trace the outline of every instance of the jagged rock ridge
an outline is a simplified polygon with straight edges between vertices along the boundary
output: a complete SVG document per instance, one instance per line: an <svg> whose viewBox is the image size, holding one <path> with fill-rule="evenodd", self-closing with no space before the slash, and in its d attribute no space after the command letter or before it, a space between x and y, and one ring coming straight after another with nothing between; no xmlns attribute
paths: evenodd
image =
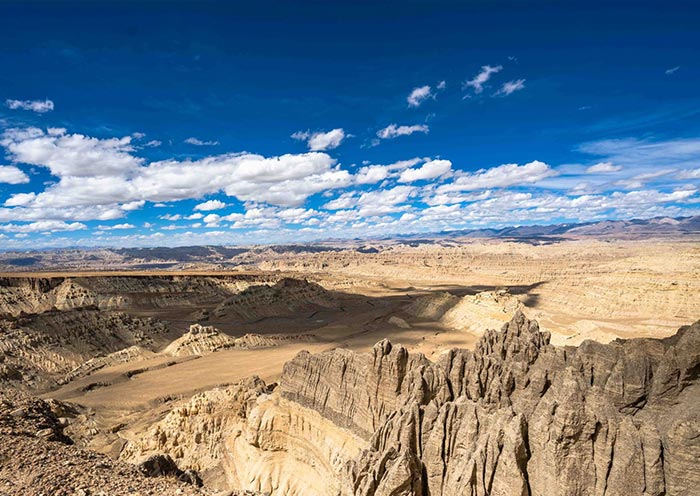
<svg viewBox="0 0 700 496"><path fill-rule="evenodd" d="M207 485L220 488L241 488L262 491L275 495L433 496L440 495L657 495L692 495L700 480L696 467L700 454L700 322L681 328L675 336L663 340L639 339L608 343L586 342L578 348L552 346L549 334L519 311L500 331L486 330L473 351L454 349L432 362L384 339L367 354L338 349L317 354L302 352L285 365L279 387L273 390L258 379L200 394L172 411L139 439L130 440L120 457L134 462L161 453L171 456L179 468L198 471Z"/></svg>
<svg viewBox="0 0 700 496"><path fill-rule="evenodd" d="M519 312L500 332L486 331L474 351L452 350L435 363L383 340L369 355L339 350L313 355L302 353L286 364L280 386L282 396L316 411L367 440L369 448L346 465L347 494L362 495L603 495L691 495L700 482L700 474L696 469L700 453L700 385L700 323L680 329L674 337L663 340L641 339L601 344L587 341L580 348L560 348L549 345L549 335Z"/></svg>

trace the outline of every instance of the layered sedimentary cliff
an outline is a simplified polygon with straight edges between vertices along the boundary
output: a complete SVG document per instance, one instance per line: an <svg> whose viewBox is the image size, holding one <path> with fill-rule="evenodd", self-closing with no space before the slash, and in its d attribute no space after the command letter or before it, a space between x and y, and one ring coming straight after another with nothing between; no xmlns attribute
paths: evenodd
<svg viewBox="0 0 700 496"><path fill-rule="evenodd" d="M180 469L192 470L201 475L207 487L224 490L236 488L276 495L302 495L339 494L347 484L344 471L346 462L359 454L366 444L363 439L338 426L318 413L283 398L258 378L254 377L235 385L214 389L197 395L174 409L144 435L130 441L122 450L120 458L137 464L158 454L170 456Z"/></svg>
<svg viewBox="0 0 700 496"><path fill-rule="evenodd" d="M11 383L35 390L45 390L111 365L150 357L167 346L166 354L179 356L206 353L229 347L252 348L271 346L294 341L307 341L314 338L303 333L261 335L250 333L234 338L213 328L197 333L182 333L194 309L208 318L209 311L223 302L232 302L231 314L256 316L280 313L284 307L287 313L303 308L312 309L330 293L319 286L305 281L284 280L272 287L265 284L278 282L279 276L237 274L229 276L170 276L16 277L0 277L0 383ZM242 297L232 301L242 291ZM230 325L230 318L223 324Z"/></svg>
<svg viewBox="0 0 700 496"><path fill-rule="evenodd" d="M458 297L446 292L438 292L424 296L418 298L405 308L405 312L420 319L439 321L448 328L471 332L479 336L488 328L498 328L508 321L515 312L523 306L517 297L511 294L505 289L481 292L476 294Z"/></svg>
<svg viewBox="0 0 700 496"><path fill-rule="evenodd" d="M22 313L38 313L53 309L65 310L90 306L105 309L152 309L174 307L196 307L205 302L219 302L236 294L254 284L272 284L280 278L275 276L238 274L229 276L179 276L175 275L143 276L136 275L124 276L60 277L0 277L0 314L15 315Z"/></svg>
<svg viewBox="0 0 700 496"><path fill-rule="evenodd" d="M639 339L601 344L588 341L578 348L553 346L536 324L519 311L500 331L486 331L473 351L452 349L435 362L384 340L365 355L339 349L314 355L304 351L285 365L280 384L274 391L257 380L206 393L177 408L142 437L127 444L121 456L133 462L156 453L169 453L181 469L195 469L214 486L261 490L277 495L478 495L691 495L700 484L700 451L700 322L680 329L675 336L663 340Z"/></svg>
<svg viewBox="0 0 700 496"><path fill-rule="evenodd" d="M700 481L695 465L700 456L700 329L700 323L682 329L670 339L617 341L606 345L586 341L579 349L549 346L549 335L519 312L500 332L487 331L474 351L452 350L434 364L386 341L376 345L371 356L358 356L338 351L316 356L301 355L286 365L281 385L281 394L345 425L367 440L370 447L348 465L349 494L365 495L409 494L413 495L464 494L487 495L692 494ZM367 365L360 381L354 369L358 360Z"/></svg>
<svg viewBox="0 0 700 496"><path fill-rule="evenodd" d="M312 313L320 309L338 306L333 294L318 284L302 279L285 278L273 285L261 285L251 286L221 303L214 311L215 315L222 316L243 321L253 321L268 317L284 317L297 316L301 313Z"/></svg>
<svg viewBox="0 0 700 496"><path fill-rule="evenodd" d="M134 317L122 312L98 310L95 306L68 311L51 310L41 313L0 319L0 382L11 382L34 388L53 386L67 378L72 378L71 370L82 367L86 361L92 360L86 370L96 365L95 357L122 351L119 356L110 357L105 363L111 363L111 359L133 358L135 350L124 350L137 345L141 347L151 348L163 344L167 330L163 323L153 319Z"/></svg>

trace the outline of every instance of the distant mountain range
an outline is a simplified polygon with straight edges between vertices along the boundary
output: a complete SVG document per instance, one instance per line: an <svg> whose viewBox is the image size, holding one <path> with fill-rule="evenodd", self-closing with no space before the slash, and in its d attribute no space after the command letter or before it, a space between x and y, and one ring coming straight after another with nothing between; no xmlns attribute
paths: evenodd
<svg viewBox="0 0 700 496"><path fill-rule="evenodd" d="M647 219L619 220L608 220L596 222L565 224L541 225L532 225L494 229L480 229L449 231L444 231L438 234L443 236L456 237L497 238L521 238L554 236L567 238L586 237L613 237L628 238L638 236L659 236L700 234L700 216L674 218L662 217Z"/></svg>
<svg viewBox="0 0 700 496"><path fill-rule="evenodd" d="M366 254L376 253L389 246L404 244L415 246L422 244L453 244L476 239L498 239L531 244L548 244L571 239L618 239L627 240L657 238L686 238L700 235L700 216L675 218L663 217L649 219L621 220L571 224L537 225L513 227L460 230L392 236L380 239L329 240L302 244L239 246L199 246L132 248L73 248L31 251L0 252L0 271L51 270L55 269L78 270L144 270L167 269L225 269L237 266L253 265L267 259L288 255L351 250Z"/></svg>

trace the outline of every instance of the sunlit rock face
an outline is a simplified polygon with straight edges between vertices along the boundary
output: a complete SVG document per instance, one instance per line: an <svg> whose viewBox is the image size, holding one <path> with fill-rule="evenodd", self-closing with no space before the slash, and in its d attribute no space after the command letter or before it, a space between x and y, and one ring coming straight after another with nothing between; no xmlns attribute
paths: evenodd
<svg viewBox="0 0 700 496"><path fill-rule="evenodd" d="M212 487L257 490L273 494L364 495L627 495L692 495L700 480L695 466L700 455L700 384L700 323L681 328L673 338L617 341L606 344L586 342L577 348L551 346L549 334L519 311L500 331L485 331L474 350L449 350L434 363L384 339L367 354L338 349L313 355L303 351L285 365L279 386L273 390L258 379L197 395L153 427L146 438L127 444L121 457L133 461L156 452L169 453L181 469L197 470Z"/></svg>
<svg viewBox="0 0 700 496"><path fill-rule="evenodd" d="M378 367L394 378L389 382L400 385L396 395L396 408L385 413L369 442L370 448L350 463L348 476L355 495L402 494L578 495L593 494L691 494L700 480L690 461L700 455L700 439L688 433L700 427L700 405L697 399L700 362L700 322L680 330L674 337L663 340L617 341L606 345L588 341L577 349L550 346L549 335L519 312L500 332L487 331L473 352L456 350L443 355L438 363L426 365L419 360L404 359L408 367ZM384 344L375 348L375 365L404 353ZM318 403L308 402L312 409L324 410ZM378 394L373 405L386 403ZM365 382L371 391L377 384Z"/></svg>

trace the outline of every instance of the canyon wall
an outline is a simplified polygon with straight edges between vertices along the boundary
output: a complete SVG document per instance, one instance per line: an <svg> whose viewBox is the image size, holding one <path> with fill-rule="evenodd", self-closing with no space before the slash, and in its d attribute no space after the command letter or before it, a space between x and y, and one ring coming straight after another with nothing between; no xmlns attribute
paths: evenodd
<svg viewBox="0 0 700 496"><path fill-rule="evenodd" d="M696 470L700 449L700 322L680 329L675 336L660 340L650 339L620 340L605 344L586 342L579 347L555 347L549 343L550 335L519 311L500 331L486 331L474 350L450 350L434 363L384 339L367 354L338 349L313 355L303 351L285 365L280 384L274 390L257 380L202 394L172 412L142 439L128 443L121 456L131 461L158 452L169 453L182 469L200 470L206 482L221 486L265 491L275 495L458 495L691 495L700 483L700 473Z"/></svg>

